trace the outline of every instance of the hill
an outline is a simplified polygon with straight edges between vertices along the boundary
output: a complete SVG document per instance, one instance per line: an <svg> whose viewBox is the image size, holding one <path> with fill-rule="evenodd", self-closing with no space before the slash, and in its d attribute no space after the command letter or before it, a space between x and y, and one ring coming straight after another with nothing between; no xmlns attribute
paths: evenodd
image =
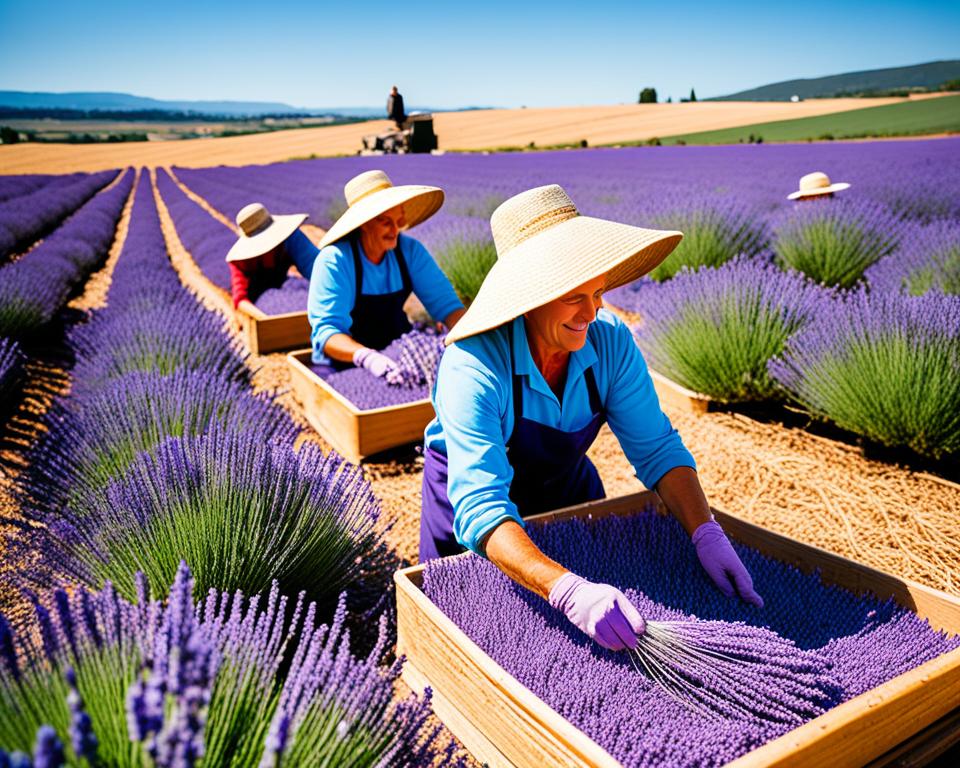
<svg viewBox="0 0 960 768"><path fill-rule="evenodd" d="M713 101L788 101L794 94L804 99L817 98L829 98L914 89L936 90L945 82L960 78L960 60L948 60L903 67L868 70L809 79L797 79L770 84L728 95L709 99Z"/></svg>

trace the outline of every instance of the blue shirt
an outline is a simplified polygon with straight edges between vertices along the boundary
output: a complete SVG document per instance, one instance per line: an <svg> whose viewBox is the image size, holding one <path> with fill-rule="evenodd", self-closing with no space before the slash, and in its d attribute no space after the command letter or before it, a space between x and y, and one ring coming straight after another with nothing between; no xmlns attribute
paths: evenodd
<svg viewBox="0 0 960 768"><path fill-rule="evenodd" d="M508 498L513 471L507 459L506 446L513 430L514 416L509 343L513 348L517 374L522 377L523 417L567 432L582 429L592 417L584 371L591 366L609 424L641 482L651 490L668 471L679 466L696 467L694 460L661 408L645 362L626 325L613 314L603 309L589 327L584 347L570 355L562 406L532 359L522 317L490 331L457 342L447 348L441 360L433 401L437 416L425 429L425 444L448 457L448 495L454 510L453 530L459 544L481 555L480 543L497 526L510 518L523 525L515 504Z"/></svg>
<svg viewBox="0 0 960 768"><path fill-rule="evenodd" d="M310 280L307 311L310 324L313 361L318 364L326 364L330 362L323 350L329 338L338 333L350 334L352 323L351 313L356 303L356 279L352 248L349 240L341 240L322 249L314 263ZM450 282L424 246L414 238L401 233L400 242L414 292L432 318L441 322L452 312L463 306ZM362 295L377 295L401 291L403 283L395 252L390 249L379 264L374 264L365 257L361 246L362 270Z"/></svg>

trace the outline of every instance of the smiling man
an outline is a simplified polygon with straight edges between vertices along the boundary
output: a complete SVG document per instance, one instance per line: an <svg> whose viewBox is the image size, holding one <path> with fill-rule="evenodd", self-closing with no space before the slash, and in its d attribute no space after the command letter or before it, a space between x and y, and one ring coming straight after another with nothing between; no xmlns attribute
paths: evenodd
<svg viewBox="0 0 960 768"><path fill-rule="evenodd" d="M643 484L658 491L666 506L690 534L702 566L724 594L762 605L749 575L711 513L697 477L694 460L659 405L645 362L626 325L602 307L602 293L646 274L666 258L683 236L678 232L652 230L581 216L563 189L554 185L526 191L503 203L490 219L498 257L470 308L447 337L449 346L442 358L433 400L437 416L426 428L420 547L420 562L469 549L488 558L518 583L545 598L599 644L614 649L634 647L646 624L621 591L610 585L589 583L540 552L524 531L523 517L604 497L602 481L586 453L606 420Z"/></svg>
<svg viewBox="0 0 960 768"><path fill-rule="evenodd" d="M402 306L413 291L433 318L451 328L465 311L452 286L422 243L403 233L433 215L443 204L444 194L439 188L419 185L394 186L383 171L375 170L359 174L344 185L348 209L323 237L310 279L308 308L314 364L330 373L351 364L362 367L379 377L386 376L397 365L380 351L411 328Z"/></svg>

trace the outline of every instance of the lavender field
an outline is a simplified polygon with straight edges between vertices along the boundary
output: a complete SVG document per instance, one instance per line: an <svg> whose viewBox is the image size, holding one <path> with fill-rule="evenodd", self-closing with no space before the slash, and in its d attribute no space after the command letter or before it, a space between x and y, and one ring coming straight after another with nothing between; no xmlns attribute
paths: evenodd
<svg viewBox="0 0 960 768"><path fill-rule="evenodd" d="M821 377L786 376L776 361L789 337L817 318L830 314L845 290L863 290L916 296L931 291L945 295L941 303L952 319L960 277L960 139L805 145L599 149L567 152L328 159L239 168L175 169L177 177L228 217L255 198L278 212L308 211L314 224L327 228L343 210L341 183L360 171L382 166L396 183L426 183L442 187L448 196L441 212L415 230L468 303L495 257L488 221L491 213L506 197L538 184L561 183L585 214L651 227L682 230L686 237L674 254L647 278L608 294L606 301L638 321L638 341L655 369L687 388L731 404L754 401L788 402L881 446L900 447L937 461L956 452L949 435L956 432L960 397L960 330L949 320L938 325L935 340L920 329L906 343L938 349L922 374L910 354L893 353L889 338L899 334L888 321L873 322L863 341L892 381L876 408L876 391L866 384L873 375L838 341L803 364L828 369L842 381L834 398L816 391ZM786 200L801 175L819 169L853 186L835 198L793 203ZM306 281L294 278L263 296L261 308L269 312L305 311ZM908 383L921 377L932 384L923 405L911 404ZM219 265L203 266L211 280L222 285ZM205 226L213 243L217 223L207 215ZM194 212L187 227L199 226L200 214Z"/></svg>
<svg viewBox="0 0 960 768"><path fill-rule="evenodd" d="M509 195L539 184L562 183L585 214L685 232L681 248L653 274L604 298L630 322L649 367L732 408L748 403L791 408L860 441L893 449L882 470L904 488L916 475L897 463L922 458L948 478L960 455L960 139L941 140L780 146L662 147L529 153L327 159L235 168L128 170L98 175L0 177L0 243L14 242L0 258L0 414L4 422L0 532L0 766L33 755L33 765L72 765L235 764L457 765L456 748L427 720L429 697L404 696L397 684L391 577L416 539L421 473L415 457L357 468L306 434L288 392L283 355L248 356L226 315L209 310L184 283L175 254L184 250L221 294L230 288L224 256L236 235L180 189L181 182L228 218L256 199L276 213L309 212L313 224L327 228L343 210L342 184L359 171L382 167L396 183L436 184L448 192L442 211L412 233L426 244L468 303L495 258L489 216ZM810 707L783 720L699 722L644 678L624 677L624 661L587 646L479 557L427 570L428 594L509 672L628 764L719 764L958 644L892 604L839 592L754 552L742 551L762 591L783 585L771 611L729 606L700 578L679 585L661 575L692 569L677 530L631 523L634 528L597 534L603 558L574 547L558 528L536 539L549 553L588 576L621 584L650 618L742 622L792 643L788 656L809 671ZM429 398L443 346L440 334L419 325L385 350L400 366L388 382L355 368L330 374L329 383L363 409ZM937 543L918 522L899 540L947 569L958 561L952 516ZM820 169L853 188L833 199L794 204L785 199L803 173ZM294 279L256 299L267 314L305 310L306 280ZM844 528L835 519L800 507L814 538ZM641 539L661 557L640 561L621 547ZM103 297L78 309L72 299L95 282ZM477 623L477 604L499 612L502 624ZM602 683L577 689L586 668ZM846 555L867 558L873 550L853 544ZM698 458L707 473L715 457L706 449ZM636 710L658 714L637 725ZM867 510L886 521L891 508ZM823 466L823 489L835 477Z"/></svg>

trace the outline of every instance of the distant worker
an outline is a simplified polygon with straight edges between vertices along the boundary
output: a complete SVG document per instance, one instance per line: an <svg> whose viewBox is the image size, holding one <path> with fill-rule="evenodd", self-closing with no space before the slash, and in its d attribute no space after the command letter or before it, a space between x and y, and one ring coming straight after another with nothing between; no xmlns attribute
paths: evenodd
<svg viewBox="0 0 960 768"><path fill-rule="evenodd" d="M398 88L394 84L388 97L386 106L388 118L394 121L398 130L402 130L406 117L403 96L398 92Z"/></svg>
<svg viewBox="0 0 960 768"><path fill-rule="evenodd" d="M799 189L786 197L790 200L801 200L830 197L835 193L849 188L851 184L844 182L832 183L826 174L818 171L803 176L799 182Z"/></svg>
<svg viewBox="0 0 960 768"><path fill-rule="evenodd" d="M319 250L299 228L307 218L307 214L297 214L272 216L262 203L250 203L235 216L240 232L239 238L225 257L231 272L231 291L234 308L241 308L242 304L248 309L264 291L270 288L279 288L294 270L307 279L311 276L312 268Z"/></svg>

